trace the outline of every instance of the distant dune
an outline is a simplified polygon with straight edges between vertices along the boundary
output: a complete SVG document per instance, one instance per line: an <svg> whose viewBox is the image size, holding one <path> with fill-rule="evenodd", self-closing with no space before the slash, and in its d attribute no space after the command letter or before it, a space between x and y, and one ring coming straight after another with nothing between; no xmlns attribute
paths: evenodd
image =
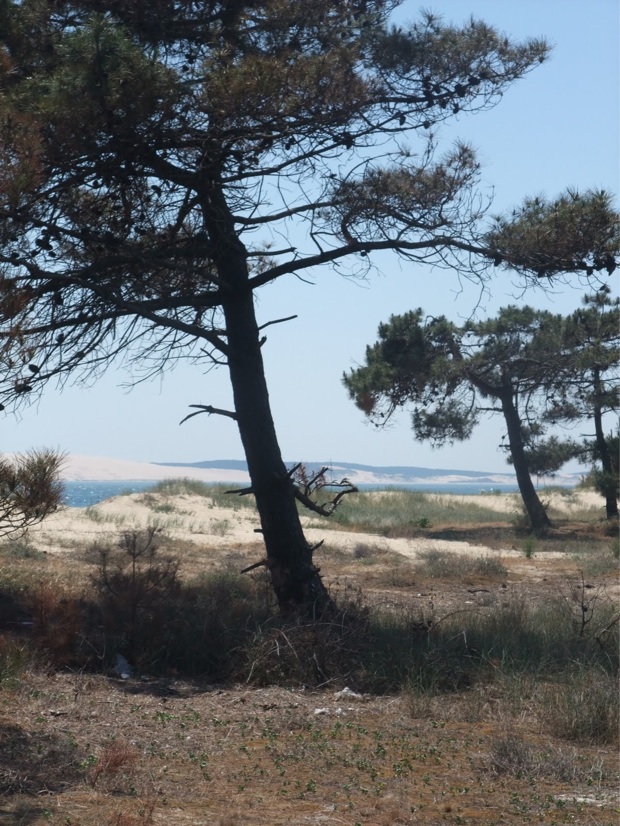
<svg viewBox="0 0 620 826"><path fill-rule="evenodd" d="M249 479L247 472L236 470L201 468L187 466L165 465L112 458L77 455L68 455L62 471L62 478L67 481L155 481L171 478L185 477L207 482L248 483Z"/></svg>
<svg viewBox="0 0 620 826"><path fill-rule="evenodd" d="M185 477L211 483L217 482L245 484L250 480L244 462L236 460L218 460L194 463L162 464L104 457L77 455L68 455L62 473L63 479L67 481L156 481L169 478ZM503 485L516 485L515 477L511 474L463 470L447 470L412 467L375 467L364 465L338 462L331 465L331 476L337 479L347 477L353 484L390 485L441 485L476 484L482 488ZM573 486L581 479L579 474L559 475L553 480L554 484ZM322 465L313 462L306 465L312 472Z"/></svg>

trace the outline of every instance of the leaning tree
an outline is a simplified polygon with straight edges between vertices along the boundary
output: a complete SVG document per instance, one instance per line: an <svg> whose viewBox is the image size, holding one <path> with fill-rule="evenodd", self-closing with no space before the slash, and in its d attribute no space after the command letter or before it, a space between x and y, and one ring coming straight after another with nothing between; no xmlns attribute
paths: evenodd
<svg viewBox="0 0 620 826"><path fill-rule="evenodd" d="M473 195L479 167L472 149L459 144L441 158L436 155L432 128L452 116L482 110L496 103L510 84L547 58L548 46L538 39L517 44L478 20L456 28L429 14L405 29L388 23L398 0L225 0L0 0L0 304L4 405L30 397L51 380L91 379L116 360L128 360L148 377L180 359L227 365L235 403L230 411L204 404L202 410L230 417L238 427L257 504L271 578L281 609L330 605L299 521L294 480L283 464L271 414L263 362L266 325L257 323L254 292L282 278L303 275L322 265L347 274L365 272L375 251L392 250L408 259L454 265L481 248L474 242L480 201Z"/></svg>
<svg viewBox="0 0 620 826"><path fill-rule="evenodd" d="M469 321L459 327L444 317L426 319L421 309L390 318L388 323L379 325L379 340L366 349L365 364L344 375L343 381L356 405L378 425L387 423L394 412L403 407L412 407L412 427L416 437L438 445L467 439L485 414L500 414L505 421L510 461L514 466L520 493L532 530L542 534L551 524L532 480L531 454L533 445L543 431L541 422L553 396L551 389L556 383L557 355L561 348L563 317L527 307L510 306L500 310L497 316L480 322Z"/></svg>

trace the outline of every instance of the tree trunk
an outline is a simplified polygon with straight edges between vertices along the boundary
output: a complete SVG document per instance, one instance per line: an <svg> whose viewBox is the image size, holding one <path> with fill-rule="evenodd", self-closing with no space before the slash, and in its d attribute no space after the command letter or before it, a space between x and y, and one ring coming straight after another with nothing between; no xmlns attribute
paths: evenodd
<svg viewBox="0 0 620 826"><path fill-rule="evenodd" d="M604 434L602 419L601 397L602 393L599 368L595 366L593 375L594 397L594 407L593 414L595 429L595 435L597 452L600 459L604 476L609 482L605 485L603 493L605 497L607 519L617 519L619 515L618 504L615 487L612 483L614 476L613 463L608 444Z"/></svg>
<svg viewBox="0 0 620 826"><path fill-rule="evenodd" d="M218 175L212 171L211 183L205 192L203 211L205 225L216 253L214 257L224 297L222 303L225 320L226 354L234 401L234 412L245 454L266 550L266 563L279 606L283 614L302 613L313 616L322 615L333 608L333 604L319 574L319 569L313 564L312 549L304 536L294 494L293 484L284 465L272 417L261 349L262 345L255 312L253 293L249 284L246 249L236 233L233 216L224 197Z"/></svg>
<svg viewBox="0 0 620 826"><path fill-rule="evenodd" d="M511 393L503 393L500 398L507 428L510 449L519 489L530 524L532 531L538 535L544 534L547 529L551 526L551 522L542 503L539 498L531 478L525 454L522 436L521 421Z"/></svg>
<svg viewBox="0 0 620 826"><path fill-rule="evenodd" d="M323 613L332 603L312 558L312 550L304 536L293 491L292 483L282 459L270 408L252 292L247 288L244 292L236 292L224 305L228 346L228 361L238 427L244 449L266 549L267 564L279 606L285 614L301 609L314 615Z"/></svg>

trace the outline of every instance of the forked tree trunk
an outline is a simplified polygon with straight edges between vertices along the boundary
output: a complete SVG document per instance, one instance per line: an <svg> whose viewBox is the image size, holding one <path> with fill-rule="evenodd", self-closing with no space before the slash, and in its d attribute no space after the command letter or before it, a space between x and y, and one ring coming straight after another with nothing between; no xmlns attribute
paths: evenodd
<svg viewBox="0 0 620 826"><path fill-rule="evenodd" d="M543 534L551 526L551 522L533 484L526 459L522 435L521 421L514 403L511 393L503 393L500 398L507 427L510 451L519 489L532 531L538 535Z"/></svg>

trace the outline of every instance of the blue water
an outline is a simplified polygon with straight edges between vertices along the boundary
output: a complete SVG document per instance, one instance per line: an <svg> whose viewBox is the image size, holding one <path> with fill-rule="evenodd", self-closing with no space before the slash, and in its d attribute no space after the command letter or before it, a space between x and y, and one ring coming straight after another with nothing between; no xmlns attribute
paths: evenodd
<svg viewBox="0 0 620 826"><path fill-rule="evenodd" d="M152 487L157 483L144 481L68 481L63 483L65 504L71 507L86 507L121 494L142 492Z"/></svg>
<svg viewBox="0 0 620 826"><path fill-rule="evenodd" d="M72 481L64 483L65 494L64 499L66 504L70 507L87 507L120 494L141 492L153 487L157 482L135 481ZM519 489L514 485L501 485L482 487L478 484L472 483L428 486L424 485L399 485L394 487L402 489L430 492L460 494L474 494L498 492L514 492ZM360 490L383 489L387 486L365 485L359 485Z"/></svg>

